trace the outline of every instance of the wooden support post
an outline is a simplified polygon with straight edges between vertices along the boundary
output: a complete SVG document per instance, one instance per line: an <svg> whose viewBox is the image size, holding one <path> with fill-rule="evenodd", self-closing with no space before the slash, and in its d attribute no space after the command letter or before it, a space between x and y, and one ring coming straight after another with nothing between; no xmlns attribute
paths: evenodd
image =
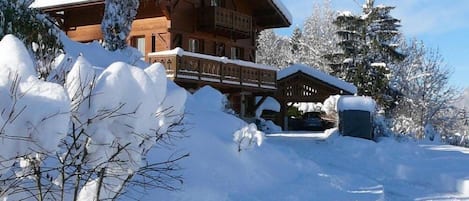
<svg viewBox="0 0 469 201"><path fill-rule="evenodd" d="M288 118L287 114L288 108L287 102L285 100L281 100L280 103L281 104L280 113L279 121L280 125L284 131L288 130Z"/></svg>
<svg viewBox="0 0 469 201"><path fill-rule="evenodd" d="M263 95L261 99L260 99L258 103L257 102L254 108L254 111L256 111L260 106L261 105L264 103L267 98L267 96Z"/></svg>
<svg viewBox="0 0 469 201"><path fill-rule="evenodd" d="M240 99L240 114L241 118L244 118L246 114L246 98L244 93L242 91L240 94L241 98Z"/></svg>

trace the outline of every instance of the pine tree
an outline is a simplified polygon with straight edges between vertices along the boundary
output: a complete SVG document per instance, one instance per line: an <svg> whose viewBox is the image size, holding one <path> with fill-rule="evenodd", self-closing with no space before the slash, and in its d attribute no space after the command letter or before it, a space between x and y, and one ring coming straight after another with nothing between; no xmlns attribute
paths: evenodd
<svg viewBox="0 0 469 201"><path fill-rule="evenodd" d="M398 52L395 43L397 37L400 33L398 29L400 20L391 17L390 12L394 7L379 5L381 6L374 6L374 0L367 0L364 6L362 15L354 15L349 12L340 13L334 22L339 30L337 33L341 40L337 45L342 49L342 53L330 58L338 65L331 65L335 74L345 80L353 83L357 86L359 94L371 96L376 99L378 103L386 109L389 109L395 101L393 97L393 91L389 87L390 65L403 59L404 55Z"/></svg>
<svg viewBox="0 0 469 201"><path fill-rule="evenodd" d="M301 63L303 59L302 57L303 57L302 53L304 52L302 33L301 29L299 27L295 27L290 38L290 43L291 49L292 59L291 63Z"/></svg>
<svg viewBox="0 0 469 201"><path fill-rule="evenodd" d="M124 1L118 0L105 0L105 11L103 19L101 24L101 28L103 33L104 41L104 47L109 50L113 51L126 48L127 44L126 40L131 30L131 25L137 14L137 10L139 6L139 0L128 0Z"/></svg>

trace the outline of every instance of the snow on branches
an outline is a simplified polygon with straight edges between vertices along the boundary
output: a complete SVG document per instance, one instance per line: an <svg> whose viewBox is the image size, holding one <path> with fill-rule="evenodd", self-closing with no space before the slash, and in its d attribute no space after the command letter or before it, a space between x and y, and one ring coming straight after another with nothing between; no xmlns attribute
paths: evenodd
<svg viewBox="0 0 469 201"><path fill-rule="evenodd" d="M163 139L167 138L170 127L181 121L186 95L185 90L171 86L171 90L167 90L167 80L164 68L161 64L155 64L144 70L121 62L114 63L101 72L97 71L85 58L79 57L65 79L65 86L39 80L33 64L24 45L15 36L7 35L0 43L0 146L0 181L3 185L0 189L0 200L21 200L32 196L38 200L100 200L115 199L120 196L135 175L144 176L152 186L162 186L167 189L174 189L164 179L174 179L180 181L179 177L171 175L170 171L177 169L173 163L185 155L154 164L146 160L145 156L151 148ZM156 173L167 171L163 174Z"/></svg>
<svg viewBox="0 0 469 201"><path fill-rule="evenodd" d="M264 133L260 131L258 131L257 127L255 124L251 123L237 131L233 134L234 138L233 139L236 143L237 144L238 152L242 152L241 151L249 148L253 146L251 145L257 144L257 146L261 146L262 143L264 139Z"/></svg>
<svg viewBox="0 0 469 201"><path fill-rule="evenodd" d="M127 47L126 39L130 32L132 23L135 18L137 14L137 10L139 6L139 0L128 0L124 1L118 0L105 0L105 9L104 16L102 21L101 28L103 33L104 41L104 45L108 50L113 51Z"/></svg>

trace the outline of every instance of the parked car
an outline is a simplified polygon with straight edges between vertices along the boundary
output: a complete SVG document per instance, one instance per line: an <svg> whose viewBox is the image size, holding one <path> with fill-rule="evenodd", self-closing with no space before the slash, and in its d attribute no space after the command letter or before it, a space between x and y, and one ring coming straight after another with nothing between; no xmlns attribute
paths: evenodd
<svg viewBox="0 0 469 201"><path fill-rule="evenodd" d="M302 129L305 130L316 130L314 131L324 130L325 128L325 122L322 120L320 112L307 112L302 115Z"/></svg>

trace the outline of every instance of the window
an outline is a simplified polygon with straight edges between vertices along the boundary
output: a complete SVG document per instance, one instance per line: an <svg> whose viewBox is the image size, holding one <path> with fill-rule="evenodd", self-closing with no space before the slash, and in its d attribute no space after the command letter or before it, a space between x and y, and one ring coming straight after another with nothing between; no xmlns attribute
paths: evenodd
<svg viewBox="0 0 469 201"><path fill-rule="evenodd" d="M224 7L224 0L210 0L210 4L211 6Z"/></svg>
<svg viewBox="0 0 469 201"><path fill-rule="evenodd" d="M236 47L231 47L231 59L242 59L243 55L243 51L242 48Z"/></svg>
<svg viewBox="0 0 469 201"><path fill-rule="evenodd" d="M145 37L143 36L134 36L136 37L132 37L131 44L131 45L137 49L142 53L143 57L140 59L144 60L145 58L146 53L145 46L146 48L145 41Z"/></svg>
<svg viewBox="0 0 469 201"><path fill-rule="evenodd" d="M217 56L221 56L219 57L225 56L225 45L222 43L215 43L215 55Z"/></svg>
<svg viewBox="0 0 469 201"><path fill-rule="evenodd" d="M197 39L189 39L189 46L188 50L191 52L198 53L200 53L202 49L201 45L201 40Z"/></svg>

